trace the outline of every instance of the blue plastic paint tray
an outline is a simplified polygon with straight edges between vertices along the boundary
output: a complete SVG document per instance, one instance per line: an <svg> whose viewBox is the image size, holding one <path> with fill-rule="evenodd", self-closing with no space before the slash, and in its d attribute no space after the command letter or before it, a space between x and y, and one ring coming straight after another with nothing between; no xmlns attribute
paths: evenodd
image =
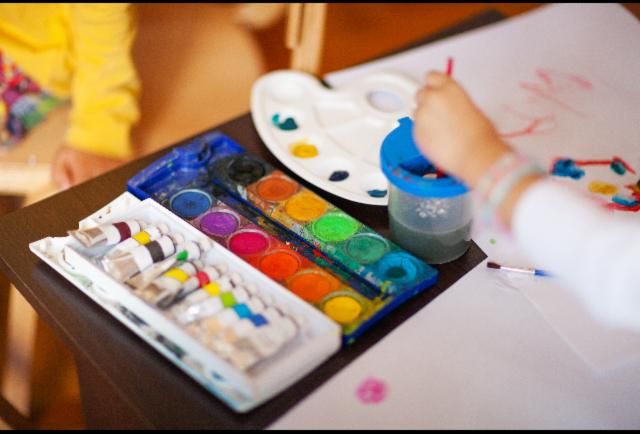
<svg viewBox="0 0 640 434"><path fill-rule="evenodd" d="M437 280L437 270L293 180L221 133L209 132L193 139L185 145L173 149L129 180L127 189L140 199L152 198L279 283L317 308L342 326L344 343L350 343L385 314L406 300L432 286Z"/></svg>

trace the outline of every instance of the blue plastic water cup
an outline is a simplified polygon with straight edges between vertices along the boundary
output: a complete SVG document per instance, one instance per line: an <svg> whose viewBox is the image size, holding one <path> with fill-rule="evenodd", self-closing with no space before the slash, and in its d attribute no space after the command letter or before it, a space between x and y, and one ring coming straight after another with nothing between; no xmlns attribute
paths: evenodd
<svg viewBox="0 0 640 434"><path fill-rule="evenodd" d="M463 255L469 249L471 238L472 210L471 194L466 186L454 178L438 174L436 169L419 151L413 139L413 121L406 117L399 120L400 125L388 134L381 147L381 168L389 182L389 203L388 207L390 227L393 240L407 250L431 264L440 264L452 261Z"/></svg>

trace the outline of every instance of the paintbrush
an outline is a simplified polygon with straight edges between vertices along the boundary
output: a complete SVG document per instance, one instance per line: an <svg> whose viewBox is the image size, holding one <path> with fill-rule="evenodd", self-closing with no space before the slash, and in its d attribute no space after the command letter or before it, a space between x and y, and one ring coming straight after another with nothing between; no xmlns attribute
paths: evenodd
<svg viewBox="0 0 640 434"><path fill-rule="evenodd" d="M488 261L486 267L496 269L507 271L517 272L527 274L538 276L551 276L551 274L543 270L537 269L524 268L504 266L496 263L497 262Z"/></svg>
<svg viewBox="0 0 640 434"><path fill-rule="evenodd" d="M451 76L453 71L453 58L451 57L450 56L447 60L446 74L449 76Z"/></svg>

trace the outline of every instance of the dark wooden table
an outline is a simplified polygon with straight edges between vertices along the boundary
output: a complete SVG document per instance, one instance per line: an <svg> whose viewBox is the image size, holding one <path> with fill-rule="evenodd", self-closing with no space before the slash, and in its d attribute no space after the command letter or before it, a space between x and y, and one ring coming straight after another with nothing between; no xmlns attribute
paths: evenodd
<svg viewBox="0 0 640 434"><path fill-rule="evenodd" d="M437 266L441 277L436 285L398 308L365 333L355 344L340 351L304 378L268 402L246 414L237 414L198 384L29 251L28 244L48 236L65 236L67 230L77 227L77 222L111 201L126 190L126 183L129 178L169 150L165 149L37 203L0 218L0 270L11 280L37 312L54 330L73 352L77 365L87 428L257 429L267 427L296 404L400 324L431 301L485 258L484 253L474 244L463 257L449 264ZM384 235L389 236L386 208L356 204L330 195L308 184L282 166L268 151L257 134L249 113L212 129L218 130L286 172L310 188ZM500 20L504 17L495 11L489 11L419 43L424 43Z"/></svg>

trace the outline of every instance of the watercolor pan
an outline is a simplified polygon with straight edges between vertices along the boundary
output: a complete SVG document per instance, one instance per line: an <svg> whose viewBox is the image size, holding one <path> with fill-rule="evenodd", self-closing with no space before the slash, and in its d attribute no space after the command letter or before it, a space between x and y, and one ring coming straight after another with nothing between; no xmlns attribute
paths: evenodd
<svg viewBox="0 0 640 434"><path fill-rule="evenodd" d="M236 210L220 200L213 199L212 206L196 218L188 221L195 227L266 275L321 311L342 326L345 337L352 338L361 333L361 328L385 304L370 287L362 284L321 254L296 241L286 242L277 237L282 232L276 227L260 227ZM333 309L326 303L332 300L336 293L344 294L344 309ZM192 190L186 189L176 193L178 195ZM350 285L357 286L357 290Z"/></svg>
<svg viewBox="0 0 640 434"><path fill-rule="evenodd" d="M292 70L279 70L262 75L253 85L251 97L251 115L259 135L269 150L287 167L299 176L314 185L337 196L356 202L374 205L388 205L387 181L380 169L379 153L382 142L388 133L398 126L397 120L411 114L415 107L415 95L420 85L412 78L398 73L373 73L337 89L326 88L314 75Z"/></svg>
<svg viewBox="0 0 640 434"><path fill-rule="evenodd" d="M31 251L177 366L236 411L246 412L276 395L304 376L341 348L341 330L337 324L245 262L207 237L201 232L151 199L142 201L126 192L79 223L79 228L84 229L107 223L130 219L137 219L152 224L166 224L172 233L178 233L188 240L210 245L200 258L203 262L226 270L231 275L241 276L242 285L252 285L257 296L286 315L296 319L298 330L288 342L274 353L248 368L242 369L208 346L206 341L191 328L182 324L164 310L136 295L136 291L104 272L94 261L107 251L103 246L85 248L74 237L48 237L30 244Z"/></svg>
<svg viewBox="0 0 640 434"><path fill-rule="evenodd" d="M394 296L409 291L431 279L436 272L434 268L409 253L311 191L258 157L244 153L219 158L210 164L211 179L240 200L248 204L270 220L302 240L365 281L379 289L381 295Z"/></svg>
<svg viewBox="0 0 640 434"><path fill-rule="evenodd" d="M318 219L313 231L304 231L306 226L288 227L273 210L283 206L291 195L313 194L260 159L246 153L242 147L223 134L212 132L195 138L156 161L129 180L127 189L141 199L152 198L258 268L269 270L280 284L301 295L306 287L306 299L342 325L345 344L350 343L369 327L391 310L409 298L433 285L437 279L436 270L317 196L328 213ZM295 275L277 279L282 274L287 274L287 266L283 261L282 270L271 269L269 252L281 251L281 259L286 257L291 268L295 268L294 262L304 265ZM309 269L319 271L336 279L339 283L313 289L316 281ZM320 235L324 241L316 244L308 239L311 233ZM244 251L236 232L240 234L251 247ZM276 182L259 183L277 176ZM190 211L195 209L200 213L196 218ZM342 239L346 232L353 236L346 240ZM182 195L193 196L191 200L183 200ZM265 197L271 207L264 206Z"/></svg>

